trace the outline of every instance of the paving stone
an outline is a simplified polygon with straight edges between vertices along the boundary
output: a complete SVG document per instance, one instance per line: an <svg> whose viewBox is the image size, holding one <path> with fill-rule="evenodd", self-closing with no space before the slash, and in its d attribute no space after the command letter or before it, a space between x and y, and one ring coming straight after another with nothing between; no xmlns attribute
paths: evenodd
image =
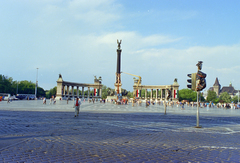
<svg viewBox="0 0 240 163"><path fill-rule="evenodd" d="M106 104L94 103L96 104L83 103L79 119L73 118L74 110L68 105L62 101L54 105L43 106L40 101L17 101L16 104L7 105L3 104L0 109L0 128L3 129L0 133L0 144L2 140L10 145L3 147L0 145L0 158L3 157L8 161L20 160L34 162L40 161L41 162L89 162L199 162L240 162L239 126L240 118L240 110L214 110L207 112L201 109L200 124L205 127L199 130L193 127L196 123L196 116L191 107L183 111L176 107L170 109L167 115L164 115L164 107L157 105L151 106L151 109L143 107L119 106L110 104Z"/></svg>

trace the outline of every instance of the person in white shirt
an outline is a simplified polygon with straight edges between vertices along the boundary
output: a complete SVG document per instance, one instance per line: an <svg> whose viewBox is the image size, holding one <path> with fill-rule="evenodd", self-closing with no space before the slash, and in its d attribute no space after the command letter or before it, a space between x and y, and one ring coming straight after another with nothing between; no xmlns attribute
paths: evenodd
<svg viewBox="0 0 240 163"><path fill-rule="evenodd" d="M75 117L79 115L79 111L81 103L81 99L77 98L76 101L75 103L74 101L74 104L73 109L75 106Z"/></svg>

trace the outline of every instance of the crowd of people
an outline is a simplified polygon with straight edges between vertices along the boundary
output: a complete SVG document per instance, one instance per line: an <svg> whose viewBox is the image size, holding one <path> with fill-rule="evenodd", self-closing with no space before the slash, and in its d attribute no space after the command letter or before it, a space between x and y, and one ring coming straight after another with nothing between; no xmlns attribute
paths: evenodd
<svg viewBox="0 0 240 163"><path fill-rule="evenodd" d="M197 107L197 102L178 101L166 101L162 100L158 101L152 100L144 100L145 102L146 107L150 106L151 105L165 105L169 107L175 107L173 106L180 107L184 110L186 106L187 107ZM212 108L217 107L215 108L232 109L240 109L240 104L230 103L219 103L215 104L211 102L199 102L199 107L202 108ZM134 102L134 105L137 106L142 106L143 100L139 99L130 100L126 99L119 100L117 99L111 99L110 103L115 104L128 105L129 103ZM108 103L108 100L107 101Z"/></svg>

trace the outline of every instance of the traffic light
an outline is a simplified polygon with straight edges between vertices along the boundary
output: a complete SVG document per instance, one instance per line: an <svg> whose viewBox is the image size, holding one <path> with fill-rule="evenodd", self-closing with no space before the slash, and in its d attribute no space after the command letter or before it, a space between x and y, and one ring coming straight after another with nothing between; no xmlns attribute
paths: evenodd
<svg viewBox="0 0 240 163"><path fill-rule="evenodd" d="M198 78L197 86L196 90L198 91L202 91L205 87L206 89L206 81L205 77L206 79L206 74L200 71L198 71L197 74L197 80Z"/></svg>
<svg viewBox="0 0 240 163"><path fill-rule="evenodd" d="M188 84L187 87L194 91L196 90L196 74L198 73L194 73L186 75L192 79L188 79L187 82L192 84Z"/></svg>

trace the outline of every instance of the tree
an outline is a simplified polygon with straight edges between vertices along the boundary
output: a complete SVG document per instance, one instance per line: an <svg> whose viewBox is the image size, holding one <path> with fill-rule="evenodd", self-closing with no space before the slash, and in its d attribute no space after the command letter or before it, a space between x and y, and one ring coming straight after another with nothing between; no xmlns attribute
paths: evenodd
<svg viewBox="0 0 240 163"><path fill-rule="evenodd" d="M9 77L0 74L0 92L3 93L11 93L11 86L12 78L7 78Z"/></svg>
<svg viewBox="0 0 240 163"><path fill-rule="evenodd" d="M217 99L217 95L215 91L209 90L208 91L207 101L210 102L210 101L215 102Z"/></svg>
<svg viewBox="0 0 240 163"><path fill-rule="evenodd" d="M227 92L223 92L220 96L219 100L225 103L231 103L231 101L232 101L230 96Z"/></svg>
<svg viewBox="0 0 240 163"><path fill-rule="evenodd" d="M56 85L55 87L51 89L47 92L46 93L46 98L51 98L51 97L56 95L57 89Z"/></svg>
<svg viewBox="0 0 240 163"><path fill-rule="evenodd" d="M195 91L190 90L192 89L183 89L179 91L179 101L186 100L190 101L189 102L193 101L196 102L197 100L197 92ZM205 100L201 93L200 92L200 97L199 101L205 101Z"/></svg>
<svg viewBox="0 0 240 163"><path fill-rule="evenodd" d="M3 93L8 93L12 95L16 94L18 91L18 94L35 94L35 83L26 80L18 82L19 81L13 81L13 78L9 77L11 78L5 77L6 76L0 74L0 92ZM45 92L43 88L39 87L37 87L37 97L41 96L45 96Z"/></svg>
<svg viewBox="0 0 240 163"><path fill-rule="evenodd" d="M193 91L190 89L183 89L179 91L179 101L185 100L192 101L196 101L196 99L197 93Z"/></svg>
<svg viewBox="0 0 240 163"><path fill-rule="evenodd" d="M238 103L238 96L234 96L232 99L232 100L234 103Z"/></svg>
<svg viewBox="0 0 240 163"><path fill-rule="evenodd" d="M106 99L108 95L107 89L108 90L107 86L103 85L102 88L102 99Z"/></svg>
<svg viewBox="0 0 240 163"><path fill-rule="evenodd" d="M40 87L37 87L37 97L45 97L46 95L46 93L44 89Z"/></svg>
<svg viewBox="0 0 240 163"><path fill-rule="evenodd" d="M129 92L127 95L128 98L133 98L133 92Z"/></svg>

